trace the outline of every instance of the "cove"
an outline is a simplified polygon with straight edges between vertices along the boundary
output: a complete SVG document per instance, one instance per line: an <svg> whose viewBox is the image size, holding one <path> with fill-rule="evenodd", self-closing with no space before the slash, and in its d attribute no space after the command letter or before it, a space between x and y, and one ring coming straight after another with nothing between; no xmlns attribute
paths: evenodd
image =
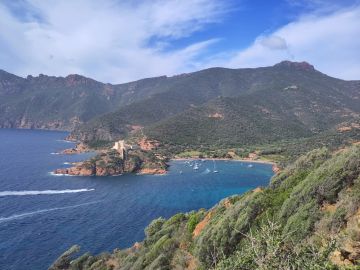
<svg viewBox="0 0 360 270"><path fill-rule="evenodd" d="M210 208L222 199L233 194L240 194L257 187L267 185L273 173L271 165L266 164L225 161L216 161L216 169L219 173L213 173L214 161L197 161L199 169L195 170L186 161L171 161L169 171L166 175L159 176L143 175L125 175L113 177L82 177L54 176L49 173L60 166L70 166L63 163L81 161L91 154L73 155L56 155L55 153L71 146L71 144L62 140L68 134L61 132L2 129L0 135L0 269L41 269L45 269L63 252L74 244L79 244L83 251L97 253L130 246L136 241L141 241L144 236L144 229L152 220L161 216L167 218L179 212L185 212L202 208Z"/></svg>

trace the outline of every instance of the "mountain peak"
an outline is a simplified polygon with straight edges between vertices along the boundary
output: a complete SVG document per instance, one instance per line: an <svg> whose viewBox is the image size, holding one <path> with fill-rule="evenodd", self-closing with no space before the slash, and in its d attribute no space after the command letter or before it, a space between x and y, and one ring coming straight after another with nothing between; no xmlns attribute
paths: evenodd
<svg viewBox="0 0 360 270"><path fill-rule="evenodd" d="M304 70L315 70L314 66L305 61L301 62L294 62L286 60L274 65L274 67L294 68Z"/></svg>
<svg viewBox="0 0 360 270"><path fill-rule="evenodd" d="M91 83L96 82L95 80L85 77L81 75L75 74L71 74L67 76L66 75L65 79L68 86L72 86L76 85L87 84Z"/></svg>

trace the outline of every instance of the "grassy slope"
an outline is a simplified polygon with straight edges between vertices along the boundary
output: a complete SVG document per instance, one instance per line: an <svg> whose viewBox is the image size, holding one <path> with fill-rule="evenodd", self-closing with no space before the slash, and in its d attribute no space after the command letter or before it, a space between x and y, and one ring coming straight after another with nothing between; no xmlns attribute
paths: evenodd
<svg viewBox="0 0 360 270"><path fill-rule="evenodd" d="M358 223L360 206L360 146L355 146L336 153L331 152L325 148L314 150L301 157L272 180L270 186L262 190L251 191L239 196L234 196L224 200L210 210L178 214L167 220L160 218L152 222L147 228L144 242L127 250L117 250L110 254L104 254L97 256L86 254L70 263L70 252L58 260L51 269L215 269L291 269L322 269L358 269L360 256L359 243L360 228Z"/></svg>

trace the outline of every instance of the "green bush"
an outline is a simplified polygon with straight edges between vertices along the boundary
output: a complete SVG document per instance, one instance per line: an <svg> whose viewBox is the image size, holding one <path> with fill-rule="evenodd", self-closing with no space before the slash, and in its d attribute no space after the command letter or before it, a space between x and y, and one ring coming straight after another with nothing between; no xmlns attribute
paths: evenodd
<svg viewBox="0 0 360 270"><path fill-rule="evenodd" d="M258 229L249 231L246 235L239 248L233 255L215 264L214 267L219 270L246 270L250 269L263 270L303 270L336 269L328 260L329 253L335 248L334 242L331 242L324 247L320 247L308 246L299 248L292 242L288 242L292 235L284 235L280 224L268 219L260 225Z"/></svg>
<svg viewBox="0 0 360 270"><path fill-rule="evenodd" d="M201 217L199 213L195 212L195 213L190 214L189 218L187 222L187 229L189 233L192 233L194 230L197 224L201 221Z"/></svg>

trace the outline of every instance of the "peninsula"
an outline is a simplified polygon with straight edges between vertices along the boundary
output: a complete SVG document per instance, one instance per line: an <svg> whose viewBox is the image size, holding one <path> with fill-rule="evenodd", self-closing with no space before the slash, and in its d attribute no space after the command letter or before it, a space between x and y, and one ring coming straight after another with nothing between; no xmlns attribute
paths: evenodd
<svg viewBox="0 0 360 270"><path fill-rule="evenodd" d="M147 148L141 147L141 145L134 145L126 144L124 140L116 141L114 145L111 149L101 150L97 155L83 162L76 163L75 166L68 168L63 168L55 170L54 173L60 175L89 176L107 176L120 175L126 173L153 174L162 174L166 173L167 164L166 163L166 158L155 154Z"/></svg>

